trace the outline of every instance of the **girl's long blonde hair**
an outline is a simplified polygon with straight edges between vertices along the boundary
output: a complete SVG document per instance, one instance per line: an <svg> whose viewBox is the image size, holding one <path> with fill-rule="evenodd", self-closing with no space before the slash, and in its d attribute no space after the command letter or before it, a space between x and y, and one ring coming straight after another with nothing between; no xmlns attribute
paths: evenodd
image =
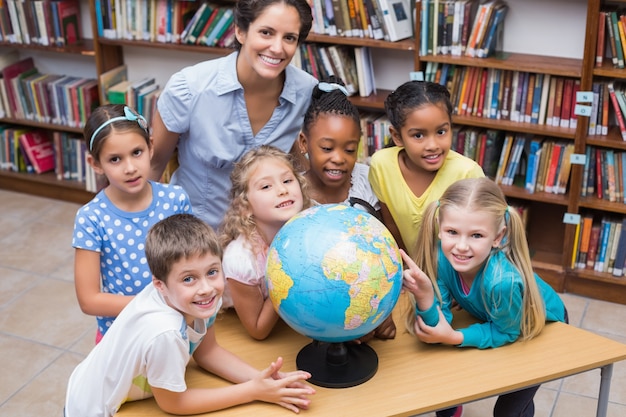
<svg viewBox="0 0 626 417"><path fill-rule="evenodd" d="M248 199L248 193L251 174L258 165L264 161L271 159L280 161L290 168L298 182L302 191L303 201L303 209L310 207L311 203L308 193L306 181L302 175L296 171L292 156L275 147L268 145L263 145L247 152L236 164L230 176L231 180L230 203L222 223L220 240L223 248L242 234L248 242L253 242L258 237L255 220Z"/></svg>
<svg viewBox="0 0 626 417"><path fill-rule="evenodd" d="M488 178L478 178L462 179L451 185L444 193L439 200L430 204L424 213L415 252L415 262L432 281L436 296L441 303L441 296L437 283L438 232L441 219L448 207L475 212L491 213L499 231L504 225L505 231L499 248L493 249L502 251L518 270L524 281L523 309L520 333L522 340L528 340L538 335L545 325L545 306L534 275L523 222L518 212L508 206L504 195L496 183ZM407 312L405 321L409 333L414 333L416 301L411 297L414 308Z"/></svg>

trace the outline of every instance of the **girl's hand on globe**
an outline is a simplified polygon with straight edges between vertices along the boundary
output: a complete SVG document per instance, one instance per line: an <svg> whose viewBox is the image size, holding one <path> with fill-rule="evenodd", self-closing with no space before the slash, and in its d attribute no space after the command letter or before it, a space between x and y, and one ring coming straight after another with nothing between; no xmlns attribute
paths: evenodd
<svg viewBox="0 0 626 417"><path fill-rule="evenodd" d="M414 297L418 307L422 311L427 310L431 307L434 301L434 292L432 283L428 276L421 270L404 250L400 249L401 256L407 268L403 272L403 288L409 291Z"/></svg>
<svg viewBox="0 0 626 417"><path fill-rule="evenodd" d="M306 396L315 394L315 390L304 382L311 377L310 373L304 371L280 372L283 362L283 357L278 357L276 361L271 363L269 367L260 372L256 378L251 381L257 388L257 394L256 399L266 402L277 404L294 412L299 414L300 409L307 409L311 400Z"/></svg>

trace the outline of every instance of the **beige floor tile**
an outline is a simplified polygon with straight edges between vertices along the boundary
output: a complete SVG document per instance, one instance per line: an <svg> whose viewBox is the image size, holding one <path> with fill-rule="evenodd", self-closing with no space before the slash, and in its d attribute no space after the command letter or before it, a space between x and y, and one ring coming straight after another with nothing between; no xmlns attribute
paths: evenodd
<svg viewBox="0 0 626 417"><path fill-rule="evenodd" d="M4 266L44 274L58 269L72 251L71 246L72 228L65 224L52 224L37 221L30 223L26 223L23 227L7 236L3 241L11 243L0 245L0 258Z"/></svg>
<svg viewBox="0 0 626 417"><path fill-rule="evenodd" d="M93 328L93 317L87 316L80 311L77 301L73 284L63 281L47 279L30 289L21 296L19 301L13 303L4 310L0 316L0 328L3 332L58 347L65 348L73 344L84 334L87 329Z"/></svg>
<svg viewBox="0 0 626 417"><path fill-rule="evenodd" d="M0 404L2 404L29 383L41 372L62 354L61 350L52 347L3 334L0 334L0 367L2 374L2 383L0 383ZM0 414L7 416L11 414L4 414L0 407ZM12 414L19 417L20 414Z"/></svg>
<svg viewBox="0 0 626 417"><path fill-rule="evenodd" d="M551 417L592 417L596 415L597 407L597 399L582 396L578 396L566 393L561 393L559 395L555 409ZM608 406L607 417L622 417L626 415L626 405L613 403L610 402Z"/></svg>
<svg viewBox="0 0 626 417"><path fill-rule="evenodd" d="M590 301L582 323L581 327L597 333L603 333L626 336L626 305L618 304L597 300Z"/></svg>
<svg viewBox="0 0 626 417"><path fill-rule="evenodd" d="M39 281L42 279L39 275L7 268L0 267L0 288L0 309L4 308L27 290L35 285Z"/></svg>
<svg viewBox="0 0 626 417"><path fill-rule="evenodd" d="M56 200L52 200L20 193L13 192L4 190L0 190L0 212L5 216L22 219L33 219L45 212L50 207L56 205Z"/></svg>
<svg viewBox="0 0 626 417"><path fill-rule="evenodd" d="M6 416L35 417L47 416L52 417L62 417L66 391L67 382L72 371L82 358L80 355L65 353L49 365L32 383L25 387L17 393L8 401L0 407L0 414Z"/></svg>

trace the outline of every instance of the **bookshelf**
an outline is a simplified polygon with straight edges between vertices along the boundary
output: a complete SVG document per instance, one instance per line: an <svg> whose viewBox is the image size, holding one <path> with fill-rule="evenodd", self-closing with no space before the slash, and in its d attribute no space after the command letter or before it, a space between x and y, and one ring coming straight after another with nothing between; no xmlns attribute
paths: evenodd
<svg viewBox="0 0 626 417"><path fill-rule="evenodd" d="M10 50L17 50L21 59L32 57L36 66L42 74L65 74L79 77L96 79L96 71L93 63L96 55L94 42L91 38L91 25L87 15L88 5L86 1L81 0L82 11L81 16L82 27L81 40L75 44L60 46L55 44L45 45L34 43L12 43L5 39L0 42L0 53L4 53ZM93 197L93 193L86 191L84 182L71 180L59 180L54 172L48 172L41 174L31 173L27 174L4 170L0 170L0 188L51 198L80 203L85 203ZM0 119L0 124L8 124L16 128L25 127L40 129L50 132L60 132L78 135L82 134L81 128L67 126L33 120L4 117ZM66 64L72 62L71 67Z"/></svg>
<svg viewBox="0 0 626 417"><path fill-rule="evenodd" d="M605 2L598 0L576 0L572 13L581 24L561 28L549 19L560 12L563 1L509 0L510 11L505 24L505 51L488 58L420 54L420 37L392 42L363 38L331 36L311 33L306 41L320 45L345 45L351 47L368 47L373 51L377 93L368 97L352 96L352 100L361 109L382 113L384 100L391 89L408 78L407 71L424 71L429 63L539 73L580 80L581 91L590 90L593 82L599 79L626 79L626 69L615 69L609 62L600 67L594 66L599 11ZM529 207L528 234L534 266L539 274L556 289L614 302L626 303L626 279L595 271L572 268L570 262L577 227L563 222L564 215L588 213L626 215L626 205L591 197L581 197L579 193L583 179L583 166L572 165L567 194L531 193L518 186L501 186L507 197ZM168 77L179 68L207 59L228 54L231 49L99 37L96 22L96 0L82 0L81 6L85 15L83 29L88 40L78 48L68 48L10 45L23 51L59 55L69 63L89 57L95 76L123 64L127 65L131 79L148 70L157 74L158 83L163 86ZM455 125L533 135L574 143L575 153L584 154L587 146L626 151L626 146L617 129L612 129L607 136L587 136L588 120L579 116L576 129L476 117L464 115L452 117ZM0 171L0 187L17 191L82 203L90 199L93 194L85 191L82 184L70 181L59 181L52 175L29 175ZM582 51L581 56L557 47L544 47L541 37L550 37L563 30L574 30L573 34L567 34ZM28 121L0 120L21 125L79 133L79 129L40 124ZM515 10L521 7L526 8L526 16L520 18ZM529 28L527 17L530 8L535 23ZM415 33L421 34L421 21L415 21ZM612 1L611 3L626 6L626 1ZM551 12L546 14L534 12L545 9Z"/></svg>

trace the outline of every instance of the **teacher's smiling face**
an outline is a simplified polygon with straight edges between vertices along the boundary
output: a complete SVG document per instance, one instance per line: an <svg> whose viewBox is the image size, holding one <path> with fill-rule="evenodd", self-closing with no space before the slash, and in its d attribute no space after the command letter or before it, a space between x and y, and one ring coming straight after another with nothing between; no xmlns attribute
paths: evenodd
<svg viewBox="0 0 626 417"><path fill-rule="evenodd" d="M274 3L266 8L250 25L246 33L237 26L236 31L237 39L241 45L237 68L239 75L247 78L253 72L264 79L274 79L279 76L290 62L296 51L301 24L300 17L295 7L281 3Z"/></svg>

